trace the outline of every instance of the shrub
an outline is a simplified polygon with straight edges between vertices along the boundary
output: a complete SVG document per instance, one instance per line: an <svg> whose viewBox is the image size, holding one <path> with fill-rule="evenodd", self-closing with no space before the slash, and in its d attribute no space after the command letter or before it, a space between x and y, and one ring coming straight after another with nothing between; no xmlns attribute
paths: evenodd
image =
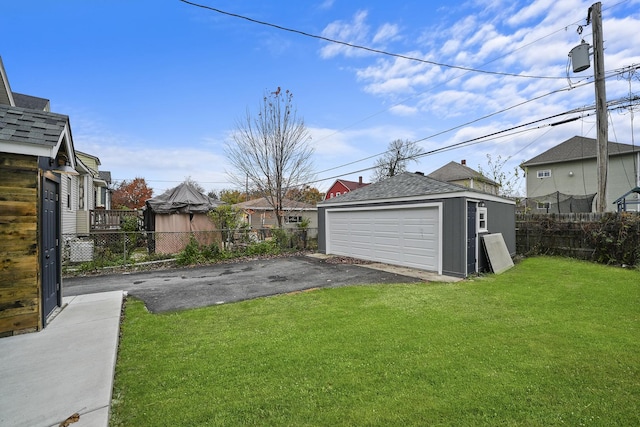
<svg viewBox="0 0 640 427"><path fill-rule="evenodd" d="M271 230L274 243L281 250L287 250L290 246L290 239L288 233L283 229L279 228L275 228Z"/></svg>
<svg viewBox="0 0 640 427"><path fill-rule="evenodd" d="M638 248L640 244L640 216L634 213L623 212L616 214L608 214L602 217L599 222L591 225L588 235L590 242L594 248L594 260L601 263L610 264L618 264L635 265L640 262Z"/></svg>
<svg viewBox="0 0 640 427"><path fill-rule="evenodd" d="M268 255L281 253L279 249L272 241L261 241L263 242L258 242L250 244L245 248L245 254L250 256L257 255Z"/></svg>
<svg viewBox="0 0 640 427"><path fill-rule="evenodd" d="M200 263L203 258L200 249L199 244L193 235L191 236L189 242L182 251L177 254L176 259L176 263L179 265L188 265Z"/></svg>

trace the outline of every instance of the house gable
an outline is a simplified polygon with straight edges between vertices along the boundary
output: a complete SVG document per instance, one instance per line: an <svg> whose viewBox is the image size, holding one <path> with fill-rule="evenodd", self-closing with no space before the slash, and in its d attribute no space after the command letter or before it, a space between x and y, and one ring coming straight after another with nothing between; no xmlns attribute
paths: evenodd
<svg viewBox="0 0 640 427"><path fill-rule="evenodd" d="M360 177L359 181L337 180L334 183L325 194L324 201L344 194L359 188L369 185L369 183L362 183L362 177Z"/></svg>
<svg viewBox="0 0 640 427"><path fill-rule="evenodd" d="M498 194L500 184L486 177L479 172L467 166L465 159L460 164L452 161L428 175L428 177L442 181L456 184L481 191L493 194Z"/></svg>
<svg viewBox="0 0 640 427"><path fill-rule="evenodd" d="M68 116L54 113L27 109L5 105L0 105L0 152L47 157L54 159L60 150L67 155L71 166L75 168L75 156L69 154L74 153Z"/></svg>
<svg viewBox="0 0 640 427"><path fill-rule="evenodd" d="M0 58L0 104L12 106L15 106L15 102L13 96L6 73L1 56Z"/></svg>

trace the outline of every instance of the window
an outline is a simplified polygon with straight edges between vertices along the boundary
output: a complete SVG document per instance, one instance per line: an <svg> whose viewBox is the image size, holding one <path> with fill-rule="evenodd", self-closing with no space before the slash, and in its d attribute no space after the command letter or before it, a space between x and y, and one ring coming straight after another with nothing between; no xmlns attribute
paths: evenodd
<svg viewBox="0 0 640 427"><path fill-rule="evenodd" d="M298 223L302 222L302 216L287 216L286 219L286 223Z"/></svg>
<svg viewBox="0 0 640 427"><path fill-rule="evenodd" d="M71 177L67 177L67 207L70 211L72 208L71 203L72 197L71 192L72 194L72 181Z"/></svg>
<svg viewBox="0 0 640 427"><path fill-rule="evenodd" d="M342 193L338 192L337 191L336 196L340 196L341 194Z"/></svg>
<svg viewBox="0 0 640 427"><path fill-rule="evenodd" d="M333 198L334 197L334 193L332 193L334 192L330 193L330 198Z"/></svg>
<svg viewBox="0 0 640 427"><path fill-rule="evenodd" d="M488 232L487 215L487 208L485 207L478 207L477 213L478 223L478 232Z"/></svg>
<svg viewBox="0 0 640 427"><path fill-rule="evenodd" d="M548 210L550 206L550 203L548 202L537 202L537 209L544 210Z"/></svg>
<svg viewBox="0 0 640 427"><path fill-rule="evenodd" d="M82 210L83 208L84 210L85 196L84 198L85 193L84 184L84 180L82 177L79 181L78 194L78 209Z"/></svg>
<svg viewBox="0 0 640 427"><path fill-rule="evenodd" d="M540 170L538 171L537 172L537 177L540 178L547 178L551 176L551 170Z"/></svg>

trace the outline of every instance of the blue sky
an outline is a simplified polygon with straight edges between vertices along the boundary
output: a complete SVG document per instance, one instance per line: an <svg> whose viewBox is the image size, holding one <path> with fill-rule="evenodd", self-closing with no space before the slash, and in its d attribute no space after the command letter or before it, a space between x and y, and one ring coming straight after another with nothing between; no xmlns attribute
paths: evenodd
<svg viewBox="0 0 640 427"><path fill-rule="evenodd" d="M357 172L375 164L375 158L357 162L384 151L392 139L416 140L423 151L431 151L594 103L593 68L577 74L568 70L568 52L582 40L592 43L591 26L585 25L588 7L594 2L575 0L542 0L526 2L509 0L423 1L332 0L298 1L200 0L196 3L296 30L437 63L487 71L548 78L528 78L461 70L360 50L277 29L172 0L60 0L56 1L22 0L3 3L0 18L3 40L0 52L13 91L50 99L52 111L69 115L76 149L98 156L115 181L144 177L157 194L191 177L209 191L232 187L226 174L230 169L223 152L237 121L256 109L264 93L280 87L293 91L298 110L311 134L318 181L312 184L324 192L338 175L346 179L371 178L372 171ZM506 171L576 134L595 138L595 117L591 115L561 126L547 126L560 119L542 121L528 131L425 156L408 168L429 173L449 162L465 160L471 168L486 167L487 155L508 159ZM614 70L640 63L640 0L602 1L605 50L608 100L629 96L629 81L616 76ZM632 143L631 113L611 112L609 140ZM631 79L631 92L640 93L640 79ZM523 104L498 114L490 115L518 104Z"/></svg>

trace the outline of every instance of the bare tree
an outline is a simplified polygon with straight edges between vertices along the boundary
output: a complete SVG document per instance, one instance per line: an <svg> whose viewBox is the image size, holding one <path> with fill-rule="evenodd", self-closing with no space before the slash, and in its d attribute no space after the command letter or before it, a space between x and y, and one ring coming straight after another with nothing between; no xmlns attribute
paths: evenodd
<svg viewBox="0 0 640 427"><path fill-rule="evenodd" d="M422 152L416 144L406 140L397 139L390 143L387 150L384 155L377 159L376 164L372 178L372 182L378 182L406 171L409 161L416 161L417 156Z"/></svg>
<svg viewBox="0 0 640 427"><path fill-rule="evenodd" d="M510 158L503 159L501 155L497 155L494 159L490 154L486 154L487 162L487 167L483 169L482 165L478 165L478 171L486 177L498 183L499 187L498 195L515 198L521 197L521 189L523 174L519 167L514 167L513 170L506 170L505 166L509 159Z"/></svg>
<svg viewBox="0 0 640 427"><path fill-rule="evenodd" d="M256 114L252 114L248 109L245 117L237 123L235 131L232 136L232 142L227 144L225 151L234 171L229 173L230 178L239 188L250 187L255 190L265 198L276 213L278 226L282 227L284 214L282 203L287 189L310 180L313 176L311 157L314 151L310 143L311 138L302 118L297 117L297 111L293 103L293 95L288 89L282 93L279 86L276 91L265 94Z"/></svg>
<svg viewBox="0 0 640 427"><path fill-rule="evenodd" d="M205 193L206 191L202 185L201 185L190 176L188 176L183 183L189 185L201 193Z"/></svg>

